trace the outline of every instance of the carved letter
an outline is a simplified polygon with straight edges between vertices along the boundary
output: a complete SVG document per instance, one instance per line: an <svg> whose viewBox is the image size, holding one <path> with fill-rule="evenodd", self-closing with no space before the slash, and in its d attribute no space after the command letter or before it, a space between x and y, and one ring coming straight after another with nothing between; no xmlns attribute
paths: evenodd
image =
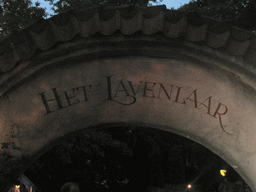
<svg viewBox="0 0 256 192"><path fill-rule="evenodd" d="M109 76L106 76L107 80L107 85L108 83L107 89L108 87L108 99L106 100L113 100L112 97L112 89L111 78L113 75Z"/></svg>
<svg viewBox="0 0 256 192"><path fill-rule="evenodd" d="M194 90L189 96L186 100L190 100L194 102L195 106L195 108L198 108L197 103L197 96L196 91L198 90ZM194 98L192 98L194 99L190 98L193 94Z"/></svg>
<svg viewBox="0 0 256 192"><path fill-rule="evenodd" d="M129 94L126 88L123 83L123 78L120 82L116 91L115 97L117 97L118 92L125 92L127 97L128 95L129 97ZM121 87L122 85L123 89L119 89L121 84Z"/></svg>
<svg viewBox="0 0 256 192"><path fill-rule="evenodd" d="M137 89L136 91L136 93L132 84L132 81L127 81L130 86L131 89L134 96L136 96L137 93L140 87L143 82L141 81L140 80L140 84Z"/></svg>
<svg viewBox="0 0 256 192"><path fill-rule="evenodd" d="M89 87L91 91L92 85L87 85L85 86L77 87L76 90L77 88L78 92L81 87L83 89L84 97L84 101L88 101L87 93L86 88L87 87Z"/></svg>
<svg viewBox="0 0 256 192"><path fill-rule="evenodd" d="M64 92L66 99L68 103L68 106L73 105L79 103L81 102L77 99L76 98L76 102L75 100L72 104L70 100L71 99L76 97L78 93L78 89L72 88L74 89L72 89L65 91ZM69 96L67 92L69 91L72 91L73 96ZM77 92L75 95L75 90L77 90Z"/></svg>
<svg viewBox="0 0 256 192"><path fill-rule="evenodd" d="M199 105L199 106L202 105L206 107L208 109L207 114L212 115L210 114L211 104L211 100L212 96L209 97ZM207 101L208 99L208 105L204 104L205 101Z"/></svg>
<svg viewBox="0 0 256 192"><path fill-rule="evenodd" d="M57 104L59 108L59 110L65 107L62 106L61 100L60 102L60 97L57 92L56 88L52 88L54 89L50 89L53 91L55 98L53 99L47 100L45 94L44 94L45 92L38 94L40 95L43 102L46 110L46 114L45 115L49 114L50 113L55 112L51 110L50 109L50 108L48 104L48 102L56 100Z"/></svg>
<svg viewBox="0 0 256 192"><path fill-rule="evenodd" d="M221 115L225 115L226 114L228 110L227 106L223 105L225 104L220 103L219 104L213 116L213 117L218 118L216 117L218 114L219 122L221 127L224 132L230 135L233 135L227 132L226 131L223 126L221 118ZM223 108L224 106L224 112L220 113L219 111L221 108L222 107Z"/></svg>
<svg viewBox="0 0 256 192"><path fill-rule="evenodd" d="M168 99L169 101L171 98L172 91L173 89L173 85L171 85L170 95L169 96L166 90L163 85L164 84L159 83L160 85L159 93L158 98L159 100L160 98L161 90L162 88L164 92Z"/></svg>
<svg viewBox="0 0 256 192"><path fill-rule="evenodd" d="M125 96L130 97L134 98L133 99L132 102L128 103L122 103L117 101L113 99L112 94L112 89L111 78L113 75L109 76L105 76L107 77L108 91L108 98L107 100L113 101L122 105L131 105L135 103L136 101L136 97L133 96L128 94L128 93L123 84L122 79L119 85L122 84L123 88L124 88L127 95ZM120 91L125 91L123 90L117 90L116 93L115 97L117 96L117 92Z"/></svg>
<svg viewBox="0 0 256 192"><path fill-rule="evenodd" d="M145 82L144 91L143 97L154 98L155 98L154 94L153 94L153 90L148 88L148 86L147 88L148 84L152 84L152 88L153 87L157 84L156 83L150 82ZM147 91L148 91L152 92L151 94L153 95L150 96L147 95Z"/></svg>
<svg viewBox="0 0 256 192"><path fill-rule="evenodd" d="M178 88L176 98L174 102L181 103L182 104L186 104L186 102L184 98L183 102L179 102L178 100L179 98L180 90L184 87L180 87L176 86Z"/></svg>

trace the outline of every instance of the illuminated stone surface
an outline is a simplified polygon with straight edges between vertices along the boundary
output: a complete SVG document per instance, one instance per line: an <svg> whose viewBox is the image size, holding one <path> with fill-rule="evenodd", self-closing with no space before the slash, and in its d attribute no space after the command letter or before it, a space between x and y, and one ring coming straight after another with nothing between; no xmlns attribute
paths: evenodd
<svg viewBox="0 0 256 192"><path fill-rule="evenodd" d="M15 37L7 39L4 43L10 42L7 51L1 50L0 60L2 73L0 90L1 95L0 108L0 137L1 145L0 154L3 167L0 178L3 182L11 167L6 158L6 154L13 155L13 161L25 155L34 158L51 146L59 138L82 129L99 126L109 126L136 125L160 129L181 135L197 142L208 148L228 162L243 178L255 192L256 180L256 147L255 131L256 117L255 82L254 61L252 56L254 51L250 34L243 31L229 33L225 30L210 35L208 40L207 30L208 20L179 15L171 16L171 12L160 7L142 11L135 9L134 13L130 15L123 9L112 9L102 13L95 10L83 11L61 15L45 21L41 21L26 29ZM96 32L103 33L92 36ZM223 49L218 45L227 47ZM34 39L32 44L29 39ZM211 49L210 44L216 49Z"/></svg>

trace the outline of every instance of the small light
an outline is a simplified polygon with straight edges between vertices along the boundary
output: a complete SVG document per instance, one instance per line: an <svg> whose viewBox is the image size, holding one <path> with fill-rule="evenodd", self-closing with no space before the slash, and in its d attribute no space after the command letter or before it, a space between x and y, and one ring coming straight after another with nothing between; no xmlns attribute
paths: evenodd
<svg viewBox="0 0 256 192"><path fill-rule="evenodd" d="M192 187L192 185L190 184L186 186L188 187L186 188L191 189Z"/></svg>
<svg viewBox="0 0 256 192"><path fill-rule="evenodd" d="M228 171L225 170L220 170L220 174L224 177L226 176L226 172Z"/></svg>
<svg viewBox="0 0 256 192"><path fill-rule="evenodd" d="M15 185L15 188L19 189L20 187L20 185Z"/></svg>

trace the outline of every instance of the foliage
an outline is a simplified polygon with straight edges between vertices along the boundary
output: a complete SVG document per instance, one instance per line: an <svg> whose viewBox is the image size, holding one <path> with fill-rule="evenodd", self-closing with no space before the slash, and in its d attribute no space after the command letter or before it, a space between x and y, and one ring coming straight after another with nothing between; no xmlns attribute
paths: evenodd
<svg viewBox="0 0 256 192"><path fill-rule="evenodd" d="M142 128L121 127L117 128L96 131L88 130L67 138L38 159L36 163L28 170L25 173L37 186L45 191L58 191L63 184L67 182L77 182L84 191L134 191L135 188L138 191L143 191L149 186L153 186L164 187L166 183L174 184L185 183L194 179L199 175L199 170L205 168L205 163L209 163L213 158L212 153L207 152L207 156L201 155L206 152L192 141L158 130ZM214 159L215 169L219 165L220 161ZM196 158L191 154L197 154L200 158Z"/></svg>
<svg viewBox="0 0 256 192"><path fill-rule="evenodd" d="M102 6L117 6L131 4L136 4L140 6L147 6L150 1L152 2L163 1L161 0L45 0L50 2L50 4L54 5L53 11L57 14L61 13L71 8L74 9L81 9L89 7L97 6L101 5Z"/></svg>
<svg viewBox="0 0 256 192"><path fill-rule="evenodd" d="M226 21L230 21L232 25L233 25L249 30L255 30L256 28L256 1L254 0L192 0L190 3L185 5L180 8L180 10L193 11L195 11L202 15L208 16L214 18Z"/></svg>
<svg viewBox="0 0 256 192"><path fill-rule="evenodd" d="M39 7L40 3L37 2L35 6L33 6L31 0L1 0L0 3L0 39L5 37L12 32L17 31L26 27L32 23L46 16L46 13L44 9Z"/></svg>

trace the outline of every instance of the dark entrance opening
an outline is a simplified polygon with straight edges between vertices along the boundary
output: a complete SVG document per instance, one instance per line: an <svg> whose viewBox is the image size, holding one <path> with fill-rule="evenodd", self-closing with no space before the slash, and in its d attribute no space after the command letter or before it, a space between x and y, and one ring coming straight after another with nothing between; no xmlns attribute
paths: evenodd
<svg viewBox="0 0 256 192"><path fill-rule="evenodd" d="M66 136L56 145L38 158L36 162L24 173L42 192L57 191L67 182L74 182L79 184L80 192L111 191L156 191L161 188L171 191L202 191L206 192L223 191L251 191L249 187L237 173L224 161L219 157L203 146L188 139L172 133L156 129L126 126L127 127L101 128L84 130L74 134Z"/></svg>

